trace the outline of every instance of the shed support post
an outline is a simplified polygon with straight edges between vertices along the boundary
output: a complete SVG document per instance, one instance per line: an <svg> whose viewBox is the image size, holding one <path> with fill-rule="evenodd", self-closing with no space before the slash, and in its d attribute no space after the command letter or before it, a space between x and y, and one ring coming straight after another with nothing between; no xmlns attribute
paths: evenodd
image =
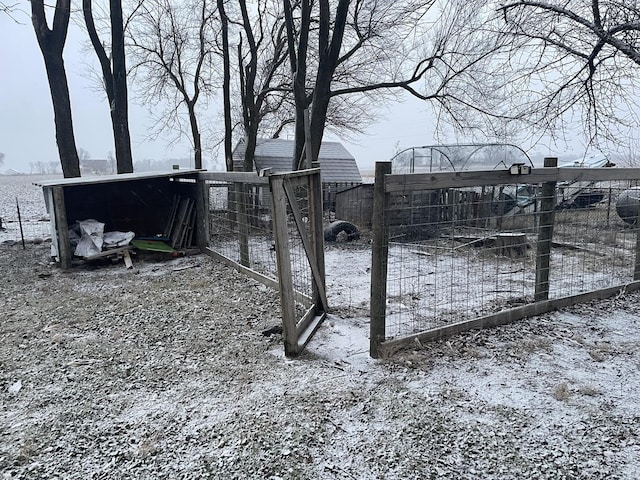
<svg viewBox="0 0 640 480"><path fill-rule="evenodd" d="M198 177L196 187L196 210L197 240L197 244L201 251L204 251L208 245L209 237L209 188L204 179Z"/></svg>
<svg viewBox="0 0 640 480"><path fill-rule="evenodd" d="M389 195L385 191L385 175L391 173L391 162L377 162L375 168L374 203L372 222L372 256L371 279L370 314L370 356L374 358L380 358L380 347L385 338L388 252L389 228L389 220L387 212Z"/></svg>
<svg viewBox="0 0 640 480"><path fill-rule="evenodd" d="M70 269L72 256L67 217L66 212L66 206L64 192L64 188L60 186L52 186L54 208L55 224L57 228L57 234L58 252L61 268L64 270Z"/></svg>

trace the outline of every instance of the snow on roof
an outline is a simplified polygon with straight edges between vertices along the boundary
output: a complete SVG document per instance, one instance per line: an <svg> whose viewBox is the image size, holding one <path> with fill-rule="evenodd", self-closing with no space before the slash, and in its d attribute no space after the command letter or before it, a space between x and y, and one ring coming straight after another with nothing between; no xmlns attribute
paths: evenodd
<svg viewBox="0 0 640 480"><path fill-rule="evenodd" d="M321 146L319 157L323 183L346 182L361 183L362 179L356 163L355 159L341 143L324 141ZM294 140L280 139L264 139L258 139L254 160L256 172L269 167L276 173L291 171L293 160L295 144ZM240 141L233 152L234 170L242 170L242 164L244 159L245 145L244 141Z"/></svg>

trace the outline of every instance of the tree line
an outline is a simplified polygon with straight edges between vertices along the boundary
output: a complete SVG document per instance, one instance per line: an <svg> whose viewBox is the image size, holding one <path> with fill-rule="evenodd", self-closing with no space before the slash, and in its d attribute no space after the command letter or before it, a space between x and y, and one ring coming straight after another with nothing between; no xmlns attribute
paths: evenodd
<svg viewBox="0 0 640 480"><path fill-rule="evenodd" d="M635 126L635 70L640 63L639 43L640 17L636 3L613 0L514 1L446 0L172 0L81 1L82 22L99 63L112 123L118 174L134 171L128 123L129 88L133 88L146 105L155 105L156 133L189 138L194 152L195 168L202 168L203 145L212 143L205 114L213 104L222 104L223 131L222 136L226 169L233 169L232 146L238 139L245 142L244 170L251 170L259 137L277 137L286 131L295 137L295 152L290 168L301 169L317 159L326 130L345 135L361 133L387 105L405 91L435 107L439 119L478 136L502 136L524 128L537 132L557 132L570 117L581 116L589 139L616 138L617 128ZM70 0L58 0L49 8L40 0L31 0L31 17L49 81L54 111L57 143L64 177L80 176L63 54L70 21L75 14Z"/></svg>

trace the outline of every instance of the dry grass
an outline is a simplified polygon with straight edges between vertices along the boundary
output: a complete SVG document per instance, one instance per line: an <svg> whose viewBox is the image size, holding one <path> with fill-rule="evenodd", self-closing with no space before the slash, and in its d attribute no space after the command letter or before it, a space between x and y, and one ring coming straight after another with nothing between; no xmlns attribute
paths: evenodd
<svg viewBox="0 0 640 480"><path fill-rule="evenodd" d="M571 394L567 382L562 382L553 389L552 395L556 400L561 401L566 401L570 398Z"/></svg>
<svg viewBox="0 0 640 480"><path fill-rule="evenodd" d="M592 396L590 397L601 395L602 391L596 387L592 385L583 385L578 389L578 393L585 396Z"/></svg>

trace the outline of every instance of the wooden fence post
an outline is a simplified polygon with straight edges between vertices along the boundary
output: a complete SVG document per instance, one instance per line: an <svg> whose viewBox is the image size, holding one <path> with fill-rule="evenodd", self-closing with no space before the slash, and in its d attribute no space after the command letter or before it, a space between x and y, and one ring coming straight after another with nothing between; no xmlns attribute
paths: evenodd
<svg viewBox="0 0 640 480"><path fill-rule="evenodd" d="M209 188L205 180L201 178L197 178L196 191L196 211L197 233L197 244L201 251L204 251L208 245L209 237Z"/></svg>
<svg viewBox="0 0 640 480"><path fill-rule="evenodd" d="M635 258L633 278L634 281L640 280L640 200L634 203L637 209L635 229L636 237L635 254ZM609 196L611 197L611 193Z"/></svg>
<svg viewBox="0 0 640 480"><path fill-rule="evenodd" d="M389 221L387 212L388 196L385 192L385 175L391 173L391 162L376 162L375 170L374 203L372 221L372 256L370 310L370 356L374 358L380 358L380 345L385 339L388 252L389 226Z"/></svg>
<svg viewBox="0 0 640 480"><path fill-rule="evenodd" d="M237 212L236 219L238 227L240 259L240 264L246 267L250 267L249 247L249 230L247 210L247 198L248 200L247 187L242 183L235 183L235 191Z"/></svg>
<svg viewBox="0 0 640 480"><path fill-rule="evenodd" d="M534 301L541 301L548 300L549 296L549 281L551 249L555 216L556 196L556 181L552 181L543 183L541 191L541 205L538 232L537 252L536 259L536 275ZM544 167L557 167L558 159L553 157L544 158Z"/></svg>

